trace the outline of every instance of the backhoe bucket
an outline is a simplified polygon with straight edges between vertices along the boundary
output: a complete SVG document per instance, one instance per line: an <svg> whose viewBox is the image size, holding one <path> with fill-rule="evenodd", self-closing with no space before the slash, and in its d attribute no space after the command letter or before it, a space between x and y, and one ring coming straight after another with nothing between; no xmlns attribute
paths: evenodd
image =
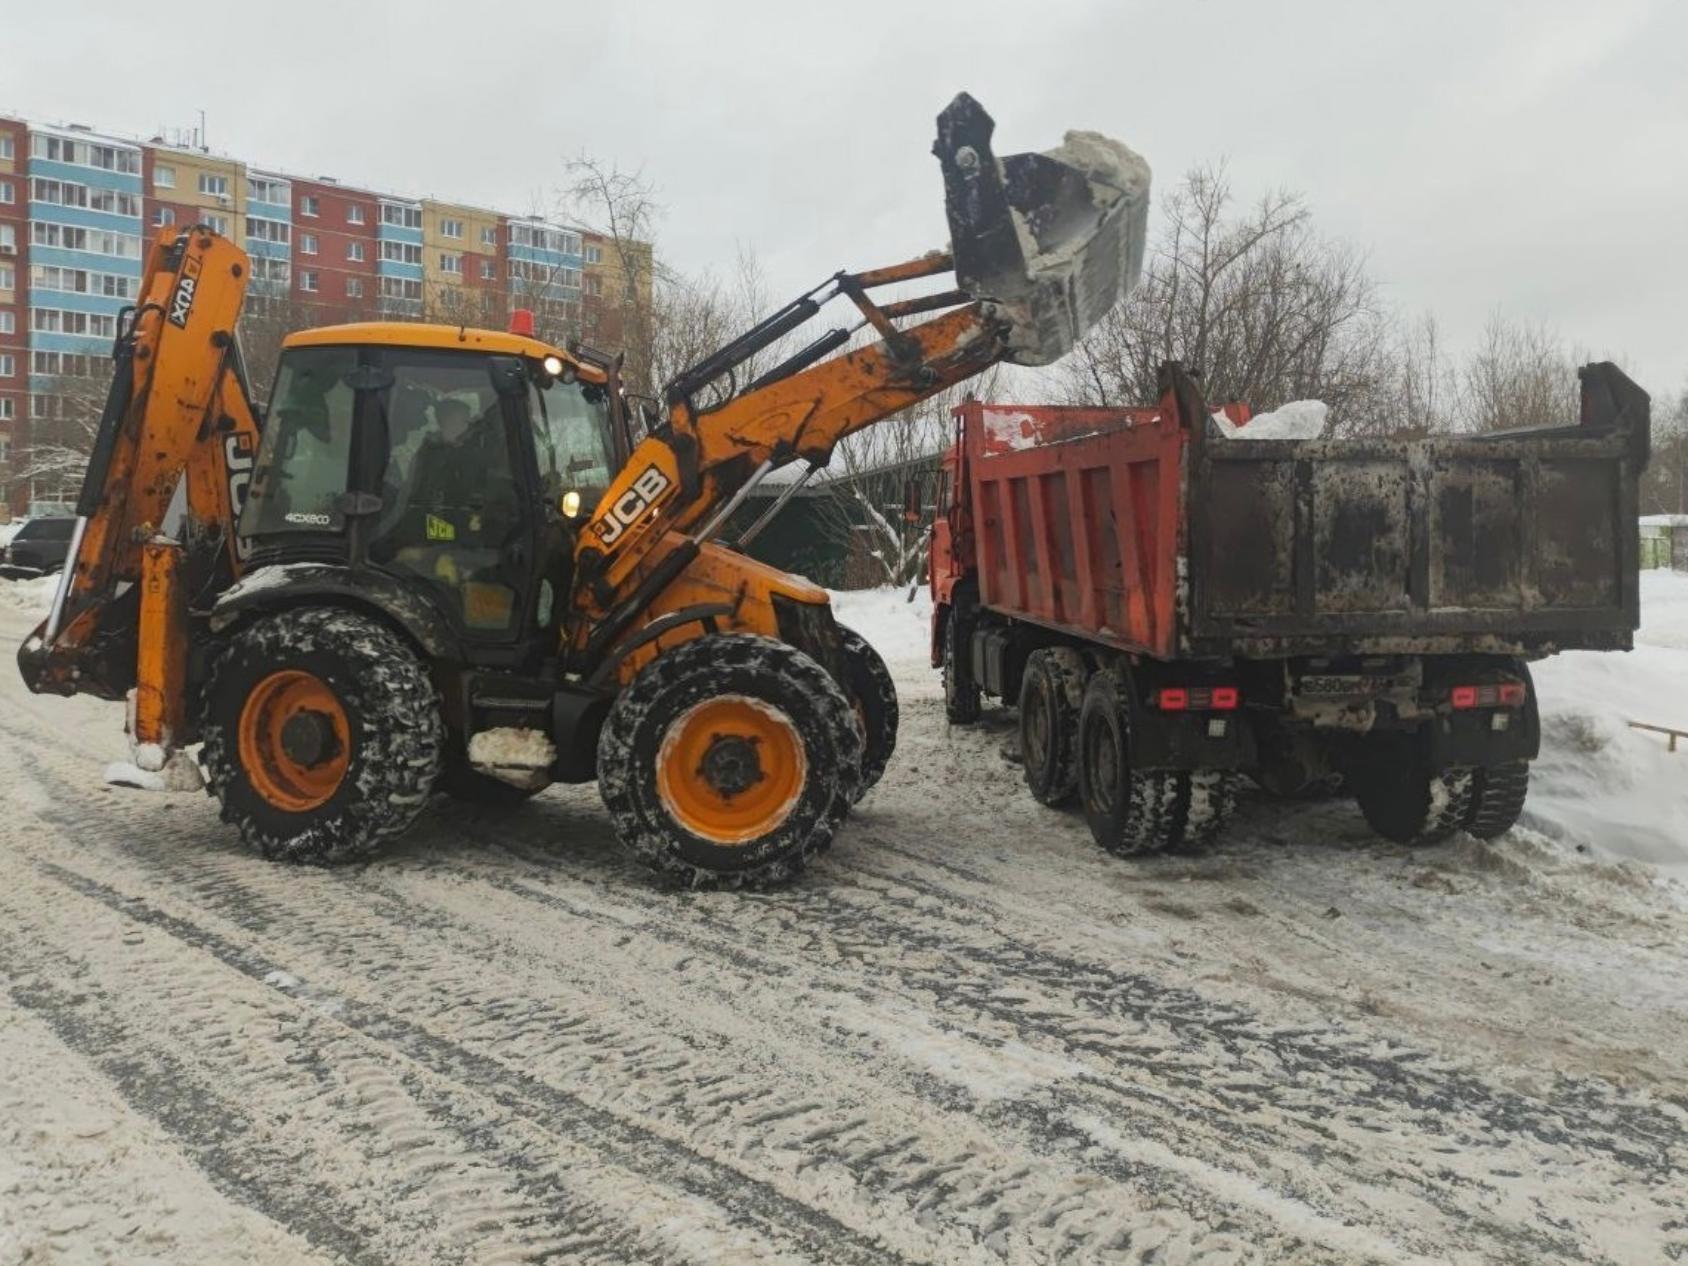
<svg viewBox="0 0 1688 1266"><path fill-rule="evenodd" d="M955 271L960 288L990 306L1010 326L1008 360L1023 365L1045 365L1070 352L1087 330L1134 287L1140 272L1144 250L1150 178L1147 162L1121 143L1092 132L1067 132L1063 146L1048 152L995 157L990 144L995 122L972 97L963 92L940 114L934 151L942 165Z"/></svg>

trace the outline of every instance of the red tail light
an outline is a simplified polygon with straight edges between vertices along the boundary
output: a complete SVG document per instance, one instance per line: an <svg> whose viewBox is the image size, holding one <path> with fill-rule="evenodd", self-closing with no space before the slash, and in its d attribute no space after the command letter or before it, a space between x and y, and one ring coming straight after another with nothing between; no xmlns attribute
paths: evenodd
<svg viewBox="0 0 1688 1266"><path fill-rule="evenodd" d="M1230 686L1214 687L1211 693L1211 708L1215 710L1234 710L1240 705L1240 693L1237 687Z"/></svg>
<svg viewBox="0 0 1688 1266"><path fill-rule="evenodd" d="M1182 711L1235 710L1240 705L1240 690L1233 686L1212 687L1162 687L1155 696L1155 705L1162 711Z"/></svg>
<svg viewBox="0 0 1688 1266"><path fill-rule="evenodd" d="M1526 702L1528 688L1520 682L1504 682L1495 684L1453 686L1450 692L1450 703L1455 710L1464 710L1482 707L1520 707Z"/></svg>
<svg viewBox="0 0 1688 1266"><path fill-rule="evenodd" d="M1187 710L1189 706L1189 691L1184 688L1162 688L1158 695L1158 705L1161 710L1170 711L1178 711Z"/></svg>

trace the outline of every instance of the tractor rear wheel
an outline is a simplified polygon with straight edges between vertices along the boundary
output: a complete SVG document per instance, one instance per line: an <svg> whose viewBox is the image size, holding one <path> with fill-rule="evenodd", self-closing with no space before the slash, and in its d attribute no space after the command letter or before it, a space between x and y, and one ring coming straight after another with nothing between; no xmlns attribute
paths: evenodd
<svg viewBox="0 0 1688 1266"><path fill-rule="evenodd" d="M1025 778L1033 797L1045 805L1058 806L1072 799L1078 780L1078 724L1088 669L1080 652L1067 646L1035 649L1028 657L1022 676L1018 710L1021 753Z"/></svg>
<svg viewBox="0 0 1688 1266"><path fill-rule="evenodd" d="M863 737L850 703L831 676L809 656L775 639L745 633L704 636L656 656L617 697L600 734L598 752L599 788L621 842L643 863L692 887L774 884L793 876L829 844L855 798L861 777Z"/></svg>
<svg viewBox="0 0 1688 1266"><path fill-rule="evenodd" d="M260 620L237 634L215 667L207 688L202 757L209 791L221 801L223 819L235 825L246 844L268 858L293 862L330 863L360 859L410 826L427 801L439 772L444 737L438 696L424 666L399 634L369 617L336 607L286 611Z"/></svg>
<svg viewBox="0 0 1688 1266"><path fill-rule="evenodd" d="M840 624L846 693L863 734L862 776L856 795L857 800L880 780L895 750L899 721L899 706L895 684L881 656L859 633Z"/></svg>

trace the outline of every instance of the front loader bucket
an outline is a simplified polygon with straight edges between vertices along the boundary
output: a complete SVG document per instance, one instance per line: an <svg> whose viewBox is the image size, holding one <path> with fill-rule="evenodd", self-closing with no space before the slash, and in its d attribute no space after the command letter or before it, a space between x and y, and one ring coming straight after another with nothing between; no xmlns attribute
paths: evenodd
<svg viewBox="0 0 1688 1266"><path fill-rule="evenodd" d="M1025 365L1046 365L1070 351L1087 330L1132 289L1138 279L1144 252L1150 173L1145 161L1121 143L1092 132L1067 132L1063 146L1048 152L995 157L990 144L995 122L972 97L963 92L940 114L934 151L942 165L955 271L960 288L990 306L1010 326L1008 360Z"/></svg>

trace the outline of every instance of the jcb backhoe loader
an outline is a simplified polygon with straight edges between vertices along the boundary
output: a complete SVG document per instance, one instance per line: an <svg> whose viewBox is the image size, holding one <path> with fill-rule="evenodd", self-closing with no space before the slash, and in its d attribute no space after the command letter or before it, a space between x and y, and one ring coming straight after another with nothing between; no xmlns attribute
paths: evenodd
<svg viewBox="0 0 1688 1266"><path fill-rule="evenodd" d="M525 332L379 322L308 330L287 337L264 417L255 408L234 335L249 272L245 253L202 226L160 232L146 260L141 300L121 325L113 381L81 496L71 559L47 619L18 652L31 690L128 700L137 764L156 770L194 741L211 791L248 844L270 858L320 862L362 857L410 825L435 790L478 801L518 800L553 781L598 781L619 838L646 863L690 883L764 883L792 875L826 844L895 744L896 692L867 643L835 624L823 589L754 561L715 540L753 486L785 462L823 466L841 438L1000 361L1042 365L1064 353L1132 284L1141 265L1149 172L1129 149L1092 134L1074 134L1054 153L993 157L990 116L963 94L940 115L936 150L944 175L952 248L899 265L832 277L667 384L655 427L635 445L615 361L548 345ZM841 296L860 312L750 382L737 380L744 366ZM954 285L940 293L879 305L870 290L954 271ZM844 350L865 325L878 341Z"/></svg>

